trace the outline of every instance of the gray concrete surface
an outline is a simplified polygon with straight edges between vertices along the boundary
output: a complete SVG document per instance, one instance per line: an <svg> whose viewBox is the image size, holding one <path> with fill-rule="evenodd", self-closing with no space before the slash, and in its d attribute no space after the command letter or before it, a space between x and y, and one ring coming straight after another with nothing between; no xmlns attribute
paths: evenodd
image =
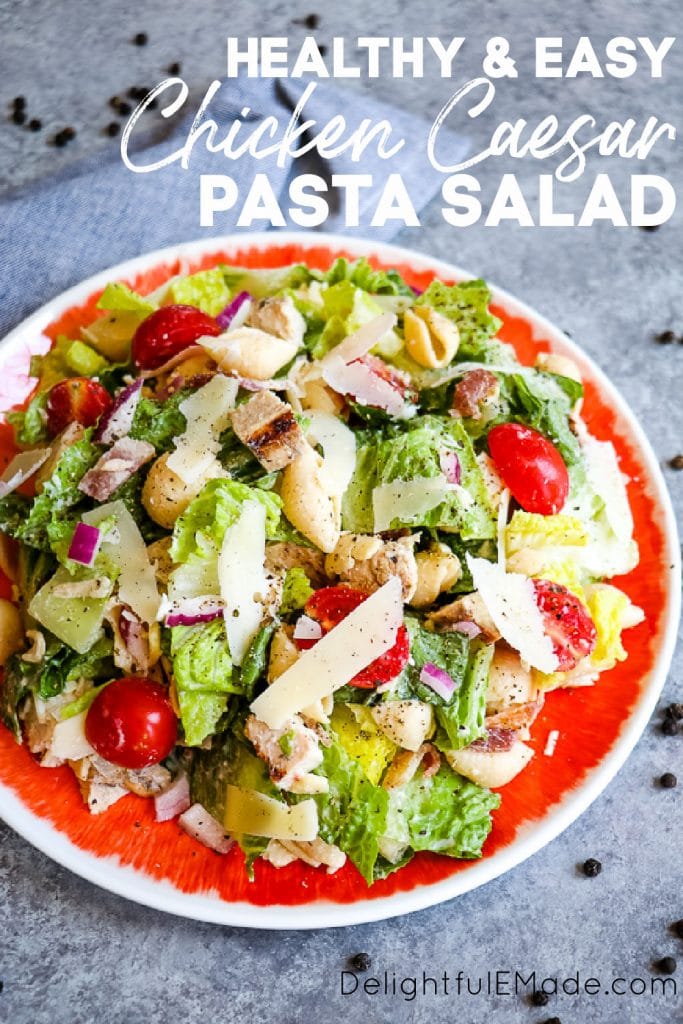
<svg viewBox="0 0 683 1024"><path fill-rule="evenodd" d="M216 927L171 918L97 890L54 864L0 825L0 1019L17 1024L56 1024L183 1021L297 1022L301 1021L438 1022L536 1024L558 1015L563 1024L660 1024L683 1020L682 996L649 995L653 956L678 956L677 988L683 988L683 943L667 932L669 922L683 917L681 852L683 780L683 737L664 738L653 721L619 776L577 823L535 857L494 883L440 907L387 923L312 934L272 934ZM481 40L496 33L508 36L520 66L529 58L534 34L574 38L587 32L597 44L614 35L683 35L681 6L674 0L635 5L625 0L532 3L528 0L448 3L436 9L424 0L387 0L376 6L352 0L333 10L310 2L210 2L46 0L0 0L0 107L20 92L51 131L68 122L79 128L77 142L60 152L38 135L1 123L0 186L52 174L68 162L112 146L101 135L108 97L132 84L155 83L165 65L178 58L196 93L223 68L225 35L243 33L304 34L292 21L312 12L323 15L317 38L326 43L334 34L465 34L470 41L455 81L475 75ZM655 346L652 334L667 328L683 331L680 215L656 232L600 226L587 230L475 226L460 232L446 226L434 202L419 229L403 231L398 241L465 265L531 303L572 334L611 376L640 418L662 463L683 448L683 346ZM613 117L642 120L652 112L681 126L683 69L680 39L661 83L646 78L533 82L526 76L500 83L494 118L468 124L477 145L502 117L556 113L564 124L588 109L602 125ZM361 949L373 956L372 974L395 971L398 977L463 970L473 978L497 970L536 970L539 977L555 974L645 979L645 995L560 996L537 1010L516 996L342 996L339 977L347 957ZM433 119L451 87L432 76L417 82L349 83ZM527 194L534 195L538 165L500 161L478 169L484 196L490 196L502 171L514 169ZM681 189L679 143L658 146L644 169L667 175ZM632 167L605 158L569 194L582 195L596 170L608 170L623 195ZM683 660L680 647L661 704L683 699ZM679 515L683 506L683 473L665 471ZM576 865L591 855L605 866L597 880L581 877ZM679 773L679 789L663 792L654 782L665 769ZM150 33L149 47L137 49L127 41L140 29Z"/></svg>

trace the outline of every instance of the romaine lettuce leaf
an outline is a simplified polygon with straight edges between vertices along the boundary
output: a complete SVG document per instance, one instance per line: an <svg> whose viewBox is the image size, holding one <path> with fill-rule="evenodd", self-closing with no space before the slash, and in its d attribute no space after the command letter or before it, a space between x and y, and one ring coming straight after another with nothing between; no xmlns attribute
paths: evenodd
<svg viewBox="0 0 683 1024"><path fill-rule="evenodd" d="M304 263L277 268L256 270L249 268L224 265L220 268L226 283L233 295L241 291L246 291L256 298L261 298L273 295L287 289L296 288L309 282L312 276L311 271Z"/></svg>
<svg viewBox="0 0 683 1024"><path fill-rule="evenodd" d="M340 743L348 755L358 762L372 784L378 785L385 770L397 751L396 745L379 730L370 711L365 705L356 703L336 703L331 718L331 727Z"/></svg>
<svg viewBox="0 0 683 1024"><path fill-rule="evenodd" d="M389 792L385 837L400 847L408 847L414 851L431 851L457 858L476 858L481 856L482 846L492 827L491 812L500 805L500 797L489 790L483 789L454 772L443 763L437 774L427 779L420 770L410 782Z"/></svg>
<svg viewBox="0 0 683 1024"><path fill-rule="evenodd" d="M569 415L576 399L584 392L582 386L576 382L570 394L566 385L567 379L541 371L498 375L501 382L501 396L508 404L509 412L494 422L513 420L530 426L546 436L555 444L568 467L580 461L581 455L578 439L570 427Z"/></svg>
<svg viewBox="0 0 683 1024"><path fill-rule="evenodd" d="M346 281L372 294L393 295L404 295L414 298L415 292L405 282L397 270L391 269L387 271L374 269L364 256L352 262L343 257L339 257L326 272L312 271L314 277L331 285Z"/></svg>
<svg viewBox="0 0 683 1024"><path fill-rule="evenodd" d="M220 268L212 268L172 281L163 301L195 306L210 316L216 316L226 307L230 300L231 294L223 273Z"/></svg>
<svg viewBox="0 0 683 1024"><path fill-rule="evenodd" d="M241 692L240 681L234 675L223 618L202 625L173 627L171 631L171 653L173 661L173 672L186 742L190 746L200 745L206 737L212 734L227 709L228 694Z"/></svg>
<svg viewBox="0 0 683 1024"><path fill-rule="evenodd" d="M489 672L495 646L475 642L470 645L467 667L462 683L449 703L436 708L435 712L438 728L436 743L442 749L458 749L467 746L483 735L485 731L484 725ZM447 738L447 743L443 744L442 737L444 733Z"/></svg>
<svg viewBox="0 0 683 1024"><path fill-rule="evenodd" d="M174 446L174 438L184 432L187 424L186 419L178 406L193 392L185 387L163 400L143 397L138 402L129 434L132 438L145 441L153 445L158 453L169 452Z"/></svg>
<svg viewBox="0 0 683 1024"><path fill-rule="evenodd" d="M39 391L29 402L25 410L11 412L6 415L6 419L13 426L16 443L20 446L29 447L37 446L40 442L48 439L48 435L46 419L47 391Z"/></svg>
<svg viewBox="0 0 683 1024"><path fill-rule="evenodd" d="M500 345L489 341L501 326L501 321L487 309L492 296L484 280L477 279L450 286L436 280L432 281L428 287L416 301L415 306L430 306L456 323L460 335L459 358L486 361L492 361L489 357L493 354L498 355Z"/></svg>
<svg viewBox="0 0 683 1024"><path fill-rule="evenodd" d="M239 684L246 701L251 701L254 697L257 685L265 676L267 666L269 645L276 628L275 623L260 628L254 637L248 649L239 671Z"/></svg>
<svg viewBox="0 0 683 1024"><path fill-rule="evenodd" d="M275 539L279 523L282 504L278 495L233 480L221 478L209 481L177 521L174 528L171 555L174 562L183 563L193 555L204 558L216 556L220 550L227 529L238 519L244 504L249 501L259 501L266 509L266 536L270 539Z"/></svg>
<svg viewBox="0 0 683 1024"><path fill-rule="evenodd" d="M409 520L393 519L391 528L423 526L459 533L464 539L488 539L496 536L495 516L488 493L469 438L461 422L454 419L445 420L432 416L424 416L411 421L410 429L395 436L359 447L354 475L344 496L342 512L344 529L354 532L372 533L374 529L372 493L376 486L394 481L443 476L439 458L443 450L456 450L461 468L461 489L450 490L444 501L434 508Z"/></svg>
<svg viewBox="0 0 683 1024"><path fill-rule="evenodd" d="M284 583L281 601L280 612L283 615L302 609L313 592L309 579L302 567L294 567L287 570Z"/></svg>
<svg viewBox="0 0 683 1024"><path fill-rule="evenodd" d="M107 285L97 304L97 308L108 311L121 311L139 313L141 319L147 316L157 309L157 304L138 294L125 284L121 282L115 282Z"/></svg>

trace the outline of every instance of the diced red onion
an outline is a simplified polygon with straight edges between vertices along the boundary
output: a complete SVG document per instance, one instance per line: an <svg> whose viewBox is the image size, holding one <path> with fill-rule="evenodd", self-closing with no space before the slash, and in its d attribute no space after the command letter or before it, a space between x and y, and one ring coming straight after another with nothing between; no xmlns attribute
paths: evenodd
<svg viewBox="0 0 683 1024"><path fill-rule="evenodd" d="M322 629L320 623L306 615L302 615L297 621L293 635L294 640L319 640L322 636Z"/></svg>
<svg viewBox="0 0 683 1024"><path fill-rule="evenodd" d="M439 456L440 466L445 477L450 484L460 485L461 481L461 466L460 461L456 452L449 449L442 449Z"/></svg>
<svg viewBox="0 0 683 1024"><path fill-rule="evenodd" d="M187 834L209 848L220 854L226 854L235 843L227 836L223 827L216 819L211 816L201 804L195 803L179 817L178 824Z"/></svg>
<svg viewBox="0 0 683 1024"><path fill-rule="evenodd" d="M0 478L0 499L11 493L36 472L47 460L51 452L50 448L43 448L19 453L9 463Z"/></svg>
<svg viewBox="0 0 683 1024"><path fill-rule="evenodd" d="M215 317L216 321L223 330L227 330L232 325L236 315L244 303L251 300L251 295L246 291L242 291Z"/></svg>
<svg viewBox="0 0 683 1024"><path fill-rule="evenodd" d="M419 678L423 683L434 691L439 696L446 701L449 700L456 688L456 684L449 674L444 670L432 663L426 663L421 670Z"/></svg>
<svg viewBox="0 0 683 1024"><path fill-rule="evenodd" d="M450 628L454 631L461 633L471 639L475 638L482 632L481 627L474 622L469 620L463 620L454 624Z"/></svg>
<svg viewBox="0 0 683 1024"><path fill-rule="evenodd" d="M182 814L190 808L191 804L189 780L185 773L181 772L168 788L154 798L155 815L156 821L161 822L170 820Z"/></svg>
<svg viewBox="0 0 683 1024"><path fill-rule="evenodd" d="M128 434L131 428L138 403L141 396L142 379L138 378L124 389L117 395L111 408L104 413L93 435L93 439L96 443L105 444L110 444Z"/></svg>
<svg viewBox="0 0 683 1024"><path fill-rule="evenodd" d="M166 615L165 623L167 627L180 626L188 626L208 622L221 617L224 610L224 603L221 597L210 595L199 597L181 599L172 603Z"/></svg>
<svg viewBox="0 0 683 1024"><path fill-rule="evenodd" d="M102 540L102 531L96 527L80 521L76 526L68 551L68 558L91 568L95 560Z"/></svg>

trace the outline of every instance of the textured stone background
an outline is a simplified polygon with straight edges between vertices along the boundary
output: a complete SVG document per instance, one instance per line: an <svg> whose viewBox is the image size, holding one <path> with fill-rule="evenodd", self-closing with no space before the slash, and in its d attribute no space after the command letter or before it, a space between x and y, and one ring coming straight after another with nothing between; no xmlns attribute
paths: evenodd
<svg viewBox="0 0 683 1024"><path fill-rule="evenodd" d="M683 1001L662 996L557 998L545 1009L533 1009L516 997L422 998L340 996L339 976L349 954L367 949L377 970L406 975L462 969L474 977L494 969L536 968L540 977L554 973L651 978L651 958L668 953L680 956L679 987L683 986L683 944L668 933L667 923L683 916L681 849L682 789L664 792L654 782L665 769L683 774L683 738L664 739L653 721L620 775L578 822L534 858L494 883L440 907L389 922L338 931L274 934L194 924L128 903L70 875L0 825L0 979L0 1019L19 1024L145 1021L297 1021L448 1022L523 1024L559 1015L564 1024L657 1024L683 1020ZM319 42L338 34L466 35L470 41L454 78L458 84L477 74L481 40L498 33L509 37L520 68L529 62L533 35L564 36L568 42L587 32L598 45L614 35L683 35L680 4L671 0L636 6L625 0L561 2L451 2L436 9L424 0L386 0L378 7L352 0L333 10L294 0L177 3L166 0L60 0L0 0L0 133L0 188L42 177L90 153L114 158L116 147L102 135L108 97L134 84L154 84L170 60L182 59L184 75L199 96L210 79L221 74L226 34L304 35L293 19L320 12ZM469 267L531 303L572 334L610 375L639 416L662 463L683 448L683 347L654 345L651 335L668 327L683 331L680 215L655 233L600 225L589 231L501 226L494 232L479 224L460 233L448 228L434 203L418 229L406 230L397 240ZM642 71L629 80L531 81L528 76L500 83L491 117L466 125L479 149L493 125L505 117L558 115L564 125L586 109L603 125L612 118L659 116L681 126L683 66L679 39L663 81L653 83ZM427 75L422 81L351 83L432 119L451 91L450 84ZM536 175L547 168L497 160L478 168L484 196L489 198L502 171L515 170L527 195L534 197ZM4 121L4 105L20 92L29 98L30 115L42 118L47 131L35 136ZM663 142L644 169L667 174L681 192L680 145ZM77 126L78 140L64 151L47 145L45 136L67 123ZM643 169L605 158L599 169L609 171L624 196L628 174ZM680 650L661 703L683 698ZM582 877L576 866L590 855L603 860L603 874L593 881ZM664 470L679 513L683 505L683 473ZM149 32L149 46L137 49L128 40L140 29ZM585 195L594 164L573 194Z"/></svg>

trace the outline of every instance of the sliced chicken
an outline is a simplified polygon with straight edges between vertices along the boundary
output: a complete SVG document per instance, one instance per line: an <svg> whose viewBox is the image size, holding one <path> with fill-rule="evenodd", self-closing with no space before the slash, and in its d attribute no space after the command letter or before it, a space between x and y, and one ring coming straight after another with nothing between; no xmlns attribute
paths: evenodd
<svg viewBox="0 0 683 1024"><path fill-rule="evenodd" d="M290 405L284 402L268 390L259 392L236 409L232 415L232 426L236 435L251 451L265 469L269 472L279 471L295 459L302 451L306 442Z"/></svg>
<svg viewBox="0 0 683 1024"><path fill-rule="evenodd" d="M402 581L403 601L410 601L414 594L418 583L418 569L414 553L415 537L410 536L384 541L380 537L357 534L343 534L334 549L325 559L325 570L328 576L337 577L343 582L368 592L374 592L396 575Z"/></svg>
<svg viewBox="0 0 683 1024"><path fill-rule="evenodd" d="M295 716L280 729L272 729L251 714L245 723L245 735L253 745L258 756L267 764L271 779L279 789L297 793L327 792L327 778L310 774L322 763L323 756L316 732L305 725L301 718Z"/></svg>

